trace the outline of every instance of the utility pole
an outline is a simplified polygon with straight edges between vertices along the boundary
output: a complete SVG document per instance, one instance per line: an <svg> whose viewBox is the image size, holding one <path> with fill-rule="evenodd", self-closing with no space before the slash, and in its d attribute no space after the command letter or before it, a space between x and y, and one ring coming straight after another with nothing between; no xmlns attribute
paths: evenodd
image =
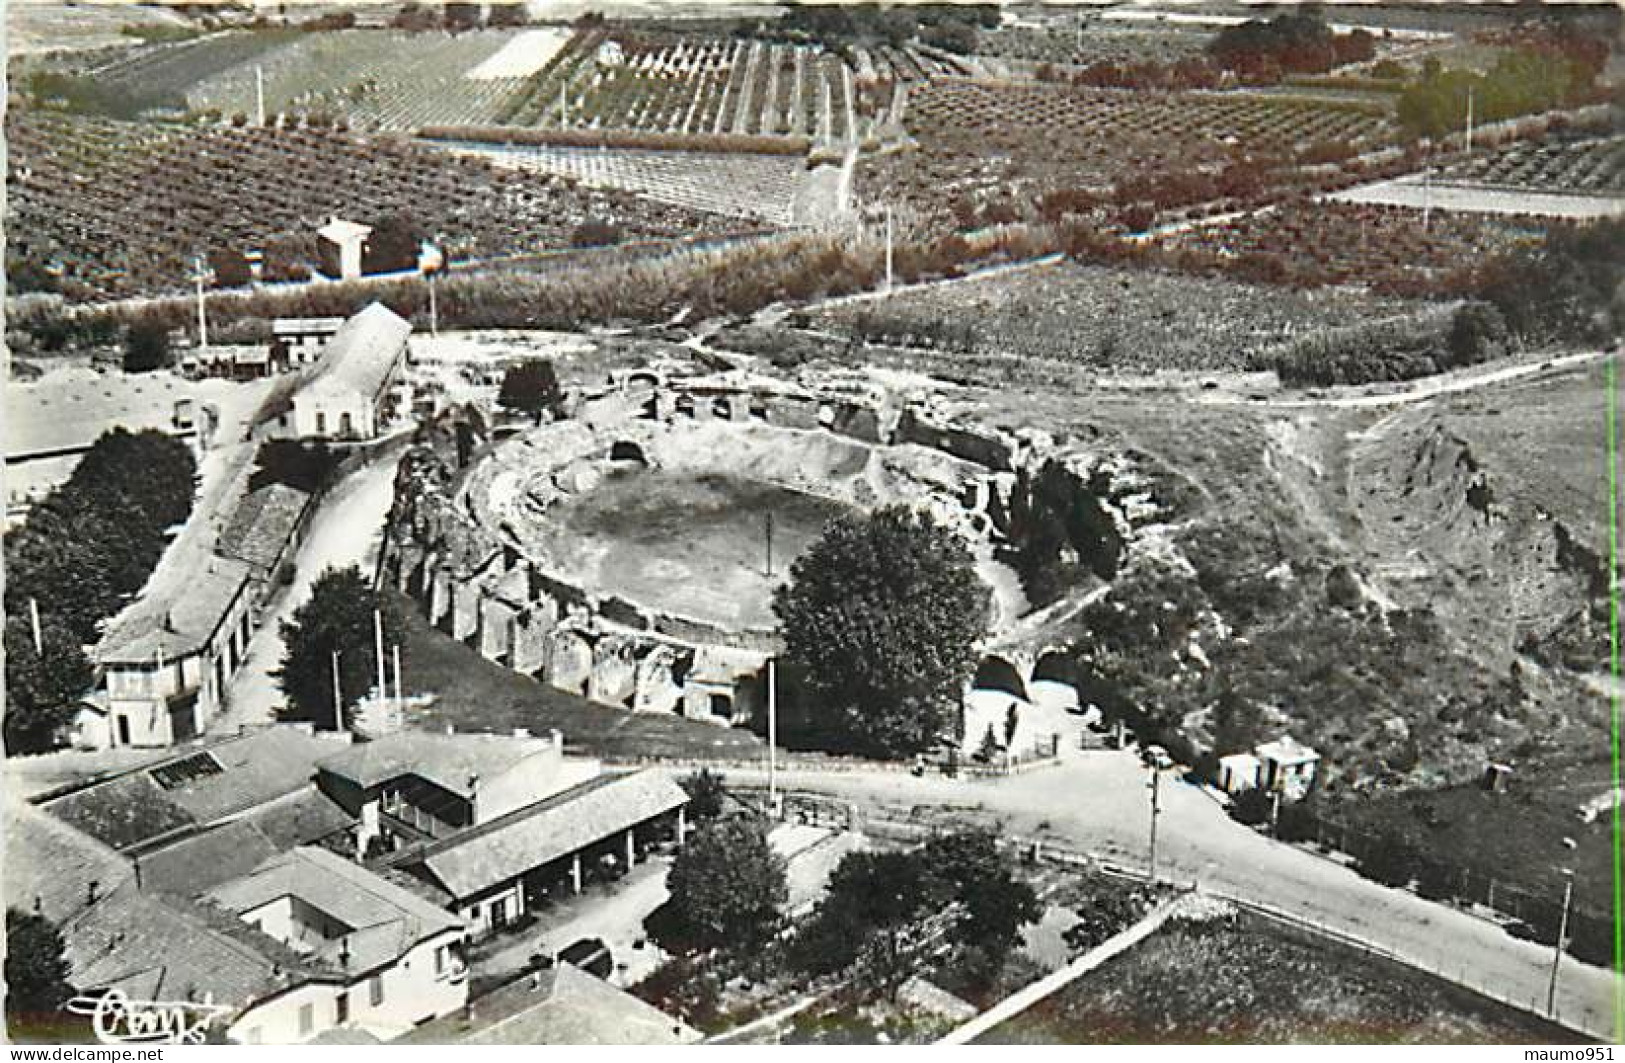
<svg viewBox="0 0 1625 1063"><path fill-rule="evenodd" d="M1559 931L1554 948L1554 954L1548 989L1547 1012L1549 1017L1555 1014L1555 999L1560 965L1564 950L1565 940L1572 896L1573 874L1570 869L1564 868L1565 884Z"/></svg>
<svg viewBox="0 0 1625 1063"><path fill-rule="evenodd" d="M339 660L340 654L334 650L331 655L331 660L333 695L334 725L335 730L342 733L346 730L343 715L343 707L340 680Z"/></svg>
<svg viewBox="0 0 1625 1063"><path fill-rule="evenodd" d="M1474 101L1473 88L1470 84L1467 88L1467 101L1466 116L1465 139L1464 144L1466 152L1470 154L1472 150L1473 113Z"/></svg>
<svg viewBox="0 0 1625 1063"><path fill-rule="evenodd" d="M385 647L380 609L375 609L374 613L375 627L375 645L378 683L377 690L380 706L387 699L388 691L386 669Z"/></svg>
<svg viewBox="0 0 1625 1063"><path fill-rule="evenodd" d="M1151 778L1149 785L1151 808L1148 864L1151 881L1156 882L1156 857L1157 823L1160 813L1160 772L1155 763L1150 764Z"/></svg>
<svg viewBox="0 0 1625 1063"><path fill-rule="evenodd" d="M885 292L890 293L893 288L893 264L894 260L893 243L893 219L891 206L888 204L885 209Z"/></svg>
<svg viewBox="0 0 1625 1063"><path fill-rule="evenodd" d="M778 808L778 797L776 773L776 737L777 733L776 718L776 659L770 657L767 664L768 678L768 718L767 722L769 803L770 815L776 815Z"/></svg>
<svg viewBox="0 0 1625 1063"><path fill-rule="evenodd" d="M400 647L398 643L393 646L393 659L395 700L398 713L404 713L404 699L402 689L401 668Z"/></svg>
<svg viewBox="0 0 1625 1063"><path fill-rule="evenodd" d="M1424 232L1429 231L1431 210L1431 164L1432 148L1430 144L1428 151L1428 155L1423 175L1423 226Z"/></svg>
<svg viewBox="0 0 1625 1063"><path fill-rule="evenodd" d="M568 117L566 92L567 84L561 84L559 97L560 119L560 128L568 128Z"/></svg>
<svg viewBox="0 0 1625 1063"><path fill-rule="evenodd" d="M195 257L196 271L195 275L199 337L199 351L200 359L205 356L209 345L204 287L206 276L204 257L200 254Z"/></svg>
<svg viewBox="0 0 1625 1063"><path fill-rule="evenodd" d="M431 271L428 276L428 283L429 305L431 321L431 336L438 338L438 320L436 290L436 276L438 271Z"/></svg>
<svg viewBox="0 0 1625 1063"><path fill-rule="evenodd" d="M262 128L266 126L266 119L263 72L263 66L256 65L255 71L256 77L257 125Z"/></svg>
<svg viewBox="0 0 1625 1063"><path fill-rule="evenodd" d="M40 618L36 598L30 597L29 606L33 640L36 658L43 658L43 643Z"/></svg>
<svg viewBox="0 0 1625 1063"><path fill-rule="evenodd" d="M773 557L773 515L770 510L765 516L766 574L770 580L774 574Z"/></svg>

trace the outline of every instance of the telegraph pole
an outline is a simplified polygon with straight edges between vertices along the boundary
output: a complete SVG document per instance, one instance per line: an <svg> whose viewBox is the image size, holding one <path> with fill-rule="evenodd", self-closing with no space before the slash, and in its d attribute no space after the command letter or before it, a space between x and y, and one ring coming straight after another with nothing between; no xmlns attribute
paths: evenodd
<svg viewBox="0 0 1625 1063"><path fill-rule="evenodd" d="M1160 771L1154 762L1150 765L1151 777L1149 785L1151 809L1148 864L1151 881L1156 882L1156 857L1157 823L1160 813Z"/></svg>
<svg viewBox="0 0 1625 1063"><path fill-rule="evenodd" d="M1565 867L1563 871L1565 877L1564 894L1558 935L1554 948L1554 954L1548 989L1547 1013L1550 1018L1555 1012L1555 1001L1559 971L1564 948L1572 896L1573 872Z"/></svg>
<svg viewBox="0 0 1625 1063"><path fill-rule="evenodd" d="M381 705L387 699L388 691L386 671L386 662L381 613L381 609L375 609L374 613L375 627L375 646L377 663L378 691L378 697Z"/></svg>
<svg viewBox="0 0 1625 1063"><path fill-rule="evenodd" d="M346 730L343 717L343 708L340 681L339 661L340 655L337 651L333 651L331 655L332 682L333 688L334 727L336 731L342 732Z"/></svg>
<svg viewBox="0 0 1625 1063"><path fill-rule="evenodd" d="M885 289L888 294L893 290L893 262L894 258L893 245L893 219L891 206L888 204L885 209Z"/></svg>
<svg viewBox="0 0 1625 1063"><path fill-rule="evenodd" d="M257 125L262 128L266 126L266 119L263 72L263 66L255 65L256 79Z"/></svg>
<svg viewBox="0 0 1625 1063"><path fill-rule="evenodd" d="M401 668L400 647L398 643L393 646L394 685L396 706L399 713L404 713L404 701L402 689Z"/></svg>
<svg viewBox="0 0 1625 1063"><path fill-rule="evenodd" d="M770 657L767 664L768 680L768 716L767 720L769 805L769 815L777 815L778 797L776 773L776 659Z"/></svg>
<svg viewBox="0 0 1625 1063"><path fill-rule="evenodd" d="M43 645L41 625L36 598L30 597L29 606L33 641L36 658L43 658Z"/></svg>
<svg viewBox="0 0 1625 1063"><path fill-rule="evenodd" d="M1467 89L1467 102L1465 136L1465 151L1470 154L1472 150L1473 119L1474 115L1473 109L1474 101L1473 88L1470 84Z"/></svg>
<svg viewBox="0 0 1625 1063"><path fill-rule="evenodd" d="M770 580L774 574L773 557L773 516L770 510L765 515L766 574Z"/></svg>
<svg viewBox="0 0 1625 1063"><path fill-rule="evenodd" d="M206 355L209 343L204 288L206 273L203 255L199 254L195 259L196 274L195 274L199 336L199 348L200 358Z"/></svg>

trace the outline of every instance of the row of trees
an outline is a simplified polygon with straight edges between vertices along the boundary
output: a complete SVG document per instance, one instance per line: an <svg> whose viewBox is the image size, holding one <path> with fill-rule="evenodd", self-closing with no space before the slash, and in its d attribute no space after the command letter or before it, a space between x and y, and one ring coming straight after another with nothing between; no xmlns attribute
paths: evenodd
<svg viewBox="0 0 1625 1063"><path fill-rule="evenodd" d="M35 752L50 748L57 730L71 714L72 702L89 687L93 675L82 647L97 640L100 625L145 583L163 553L168 528L184 523L191 512L195 490L196 465L187 444L155 431L131 432L115 428L90 448L69 479L32 508L24 524L5 535L7 694L5 734L9 752ZM39 615L39 646L36 650L32 616Z"/></svg>
<svg viewBox="0 0 1625 1063"><path fill-rule="evenodd" d="M1317 12L1286 13L1267 20L1253 20L1226 27L1217 34L1208 46L1208 54L1221 68L1233 71L1245 80L1274 81L1286 73L1322 73L1341 65L1368 60L1375 55L1375 37L1364 29L1338 34L1327 26Z"/></svg>
<svg viewBox="0 0 1625 1063"><path fill-rule="evenodd" d="M1591 98L1608 54L1603 41L1560 33L1502 51L1489 71L1481 73L1470 70L1444 68L1437 58L1426 59L1419 78L1407 84L1398 101L1397 118L1406 130L1416 136L1436 137L1463 131L1470 106L1476 123L1493 122L1582 103Z"/></svg>

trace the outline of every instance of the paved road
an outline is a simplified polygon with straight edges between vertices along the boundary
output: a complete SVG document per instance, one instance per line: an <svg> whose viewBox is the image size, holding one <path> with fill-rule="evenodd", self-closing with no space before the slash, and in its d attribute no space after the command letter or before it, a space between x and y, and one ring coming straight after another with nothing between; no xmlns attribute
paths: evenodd
<svg viewBox="0 0 1625 1063"><path fill-rule="evenodd" d="M1464 912L1371 882L1334 862L1262 836L1233 822L1206 791L1189 785L1172 771L1162 774L1158 851L1158 872L1281 908L1382 946L1416 964L1543 1010L1552 958L1552 950L1510 937L1495 925ZM1070 752L1061 765L1001 780L962 781L883 771L827 773L781 770L781 786L845 797L863 803L958 807L997 817L1005 834L1039 835L1069 847L1117 857L1125 863L1144 867L1149 821L1146 771L1130 752ZM1608 1038L1613 975L1565 957L1559 982L1558 1015L1565 1021ZM729 770L727 776L738 781L764 782L761 771Z"/></svg>
<svg viewBox="0 0 1625 1063"><path fill-rule="evenodd" d="M358 564L368 573L382 537L384 522L393 499L393 486L400 453L361 468L336 486L323 501L298 552L295 580L275 601L249 645L247 656L228 687L228 703L209 728L215 733L235 733L240 726L271 722L276 709L283 704L283 695L271 673L279 668L284 650L279 624L308 600L313 583L328 568Z"/></svg>

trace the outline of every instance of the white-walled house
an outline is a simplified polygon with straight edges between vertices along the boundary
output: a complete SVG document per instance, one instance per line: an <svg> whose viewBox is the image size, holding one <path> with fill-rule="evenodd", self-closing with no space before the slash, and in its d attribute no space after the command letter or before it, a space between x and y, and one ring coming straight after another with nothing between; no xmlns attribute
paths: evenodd
<svg viewBox="0 0 1625 1063"><path fill-rule="evenodd" d="M334 333L308 378L292 398L293 433L300 438L343 439L370 439L378 435L391 410L390 391L406 358L411 325L380 303L373 303L349 319Z"/></svg>
<svg viewBox="0 0 1625 1063"><path fill-rule="evenodd" d="M301 846L267 861L252 873L212 889L205 899L298 955L323 974L291 984L248 1005L233 1019L226 1036L237 1043L301 1044L333 1029L359 1029L381 1039L399 1036L415 1026L460 1009L468 1001L467 969L461 952L466 933L461 920L383 878L322 848Z"/></svg>
<svg viewBox="0 0 1625 1063"><path fill-rule="evenodd" d="M349 280L361 277L367 242L373 231L371 227L332 216L329 221L317 230L319 267L322 273L333 279Z"/></svg>

